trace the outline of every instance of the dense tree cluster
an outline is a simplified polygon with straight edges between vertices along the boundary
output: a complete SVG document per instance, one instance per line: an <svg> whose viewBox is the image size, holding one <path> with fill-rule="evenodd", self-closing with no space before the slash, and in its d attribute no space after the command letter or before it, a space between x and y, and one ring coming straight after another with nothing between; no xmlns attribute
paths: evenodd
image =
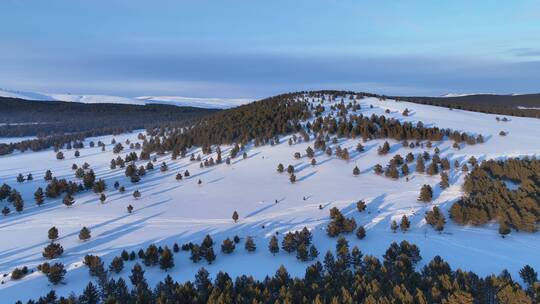
<svg viewBox="0 0 540 304"><path fill-rule="evenodd" d="M136 129L142 129L149 125L155 125L181 121L195 118L217 112L216 110L188 107L180 107L168 105L145 105L111 104L101 103L91 104L51 101L47 102L39 101L29 101L21 99L0 97L0 107L2 111L0 115L0 122L7 124L0 127L0 137L14 137L38 135L42 136L63 133L86 133L86 136L95 136L109 134L117 134Z"/></svg>
<svg viewBox="0 0 540 304"><path fill-rule="evenodd" d="M327 227L327 234L331 237L337 236L342 233L350 233L356 229L356 223L354 218L347 218L340 212L341 211L334 206L330 211L330 216L331 220Z"/></svg>
<svg viewBox="0 0 540 304"><path fill-rule="evenodd" d="M466 194L453 204L450 210L450 217L458 224L482 225L494 220L503 226L501 230L509 232L509 228L531 232L537 231L540 218L540 161L534 158L522 158L524 159L491 160L482 162L480 165L476 165L465 178L463 189Z"/></svg>
<svg viewBox="0 0 540 304"><path fill-rule="evenodd" d="M535 270L529 266L524 266L519 275L526 284L526 290L515 282L507 272L482 278L474 273L451 269L450 265L437 255L418 272L415 268L421 258L419 250L416 246L404 241L399 244L393 242L380 260L374 256L364 255L356 246L351 250L348 243L344 238L340 238L337 243L335 253L327 251L322 263L318 261L307 267L303 277L293 278L282 265L275 274L260 281L245 275L233 279L227 273L218 272L213 281L205 269L201 268L195 276L195 280L182 283L175 282L169 275L153 289L149 287L145 277L145 272L139 264L135 264L129 277L129 283L122 278L109 278L98 280L98 287L93 282L89 283L79 295L72 294L67 298L57 297L54 291L49 292L46 296L30 303L52 303L56 304L79 303L274 303L363 303L371 304L410 303L532 303L540 300L540 287ZM41 268L43 272L51 273L54 266L48 265Z"/></svg>

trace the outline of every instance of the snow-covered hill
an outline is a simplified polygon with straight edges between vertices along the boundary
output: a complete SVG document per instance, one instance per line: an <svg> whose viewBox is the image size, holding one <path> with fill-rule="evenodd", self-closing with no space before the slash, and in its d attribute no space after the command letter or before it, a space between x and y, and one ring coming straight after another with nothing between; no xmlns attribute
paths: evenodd
<svg viewBox="0 0 540 304"><path fill-rule="evenodd" d="M66 160L56 160L54 151L17 153L0 157L0 183L8 183L21 192L25 202L25 211L0 218L0 273L8 273L16 267L25 265L32 268L45 261L40 253L48 243L46 230L55 225L60 231L59 242L66 250L59 260L67 266L66 284L53 287L59 294L66 295L73 291L80 292L89 281L88 270L81 261L85 254L99 254L107 264L124 249L136 251L152 243L171 246L175 243L199 242L209 233L219 245L224 238L237 235L242 239L252 235L257 245L257 252L247 254L241 245L230 255L219 253L213 264L191 262L186 251L175 254L175 268L166 273L157 267L145 267L146 276L151 286L168 274L178 281L190 280L202 265L214 276L221 269L233 276L245 274L263 278L284 264L292 275L303 275L307 263L300 262L292 255L282 252L274 256L267 249L269 238L277 233L280 240L285 232L306 227L312 229L315 244L321 253L334 249L336 240L328 237L324 230L329 220L329 208L336 207L367 229L367 237L359 241L353 234L346 236L352 246L359 246L363 253L380 257L392 241L407 240L419 246L423 265L439 254L454 267L486 275L508 269L517 279L517 272L525 263L539 269L540 234L514 232L504 239L499 236L496 225L481 227L457 226L449 220L442 235L436 232L424 221L424 213L436 205L446 212L454 201L460 196L464 173L457 169L450 172L450 188L442 190L438 187L439 177L413 173L408 179L393 180L373 174L374 164L386 164L396 154L431 152L438 147L442 156L464 164L471 155L480 160L540 154L540 143L537 132L540 128L540 119L512 117L509 122L497 122L493 115L373 98L362 99L360 113L366 116L375 114L413 122L421 121L427 125L484 135L485 143L454 150L449 140L436 143L430 149L404 147L398 142L389 140L392 152L383 156L377 155L377 148L385 140L372 140L364 143L365 152L353 152L361 139L340 139L336 144L351 151L350 161L345 161L318 151L315 156L317 164L312 166L306 156L296 160L292 155L314 145L312 141L288 145L289 136L282 137L278 145L255 147L249 144L246 148L247 158L238 157L229 165L223 164L202 169L188 157L172 160L169 154L157 156L156 169L147 173L139 184L132 184L124 174L124 169L109 169L110 159L117 157L112 152L111 136L87 139L86 143L100 140L107 144L105 153L99 147L80 149L80 158L74 158L73 151L65 151ZM108 185L106 202L101 205L96 194L87 192L76 196L76 203L68 208L61 203L61 199L49 200L41 207L33 205L33 193L38 186L45 188L44 173L48 168L59 178L74 179L72 164L82 165L85 161L89 164L99 178L103 178ZM35 298L46 293L51 287L42 273L35 272L18 281L1 278L0 295L7 304L21 298ZM404 214L411 218L411 230L406 233L392 233L389 227L392 220L399 220ZM417 202L419 190L423 184L435 185L434 201L429 204ZM286 174L276 173L278 163L295 166L297 182L291 185ZM92 238L84 243L78 239L78 234L83 225L91 229ZM115 137L116 141L140 142L135 132ZM15 179L19 173L35 175L33 180L18 184ZM361 199L367 202L367 211L363 213L356 211L355 203ZM176 174L189 169L191 176L181 181L175 179ZM126 278L135 261L129 261L119 276ZM116 180L126 187L126 193L117 192L112 186ZM236 209L241 217L237 224L232 221L231 215ZM163 161L167 163L169 170L161 173L158 168ZM135 200L131 194L139 189L143 197ZM356 165L362 173L355 177L351 172ZM129 215L125 208L131 203L135 212ZM401 113L407 108L411 112L406 118ZM225 156L232 147L222 147ZM507 132L507 136L498 136L501 130ZM198 148L188 153L201 153ZM122 155L133 151L127 148ZM331 105L326 103L326 114Z"/></svg>
<svg viewBox="0 0 540 304"><path fill-rule="evenodd" d="M253 101L252 99L216 98L200 98L173 96L144 96L132 98L126 97L106 95L88 95L43 93L29 92L0 89L0 96L4 97L19 98L28 100L49 101L79 102L82 103L105 103L128 104L142 105L149 104L165 104L179 106L187 106L212 109L223 109L235 107Z"/></svg>

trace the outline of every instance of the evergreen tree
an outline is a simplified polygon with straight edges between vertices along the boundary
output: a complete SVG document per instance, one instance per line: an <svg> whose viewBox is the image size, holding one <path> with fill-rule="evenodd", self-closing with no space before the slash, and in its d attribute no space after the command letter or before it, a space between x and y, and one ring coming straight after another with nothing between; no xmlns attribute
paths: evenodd
<svg viewBox="0 0 540 304"><path fill-rule="evenodd" d="M147 266L153 266L158 264L159 262L159 254L158 249L154 244L150 244L147 248L144 254L144 264Z"/></svg>
<svg viewBox="0 0 540 304"><path fill-rule="evenodd" d="M216 256L214 252L213 247L210 247L205 250L205 255L204 257L209 264L212 264L213 260L214 262L216 258Z"/></svg>
<svg viewBox="0 0 540 304"><path fill-rule="evenodd" d="M374 167L374 173L378 175L381 175L384 171L383 172L383 168L380 164L376 164Z"/></svg>
<svg viewBox="0 0 540 304"><path fill-rule="evenodd" d="M18 212L22 212L24 208L24 202L20 194L16 193L18 194L14 196L13 203L14 206L16 211Z"/></svg>
<svg viewBox="0 0 540 304"><path fill-rule="evenodd" d="M44 177L44 180L47 181L51 181L52 179L52 174L51 170L46 170Z"/></svg>
<svg viewBox="0 0 540 304"><path fill-rule="evenodd" d="M408 166L407 164L403 164L401 167L401 171L403 175L404 176L405 176L409 175L410 171Z"/></svg>
<svg viewBox="0 0 540 304"><path fill-rule="evenodd" d="M354 176L358 176L360 173L360 171L358 167L356 165L353 170L353 174Z"/></svg>
<svg viewBox="0 0 540 304"><path fill-rule="evenodd" d="M228 254L232 253L234 251L235 247L235 243L228 238L224 240L221 246L221 249L223 253Z"/></svg>
<svg viewBox="0 0 540 304"><path fill-rule="evenodd" d="M131 204L127 206L127 209L128 213L132 213L133 211L133 207Z"/></svg>
<svg viewBox="0 0 540 304"><path fill-rule="evenodd" d="M44 248L42 255L46 258L49 259L54 259L62 255L63 253L63 248L60 244L52 242Z"/></svg>
<svg viewBox="0 0 540 304"><path fill-rule="evenodd" d="M533 286L534 283L538 282L537 273L530 265L525 265L519 272L519 274L522 279L529 287Z"/></svg>
<svg viewBox="0 0 540 304"><path fill-rule="evenodd" d="M63 204L67 206L68 207L72 206L74 203L75 202L74 199L71 194L67 193L63 199Z"/></svg>
<svg viewBox="0 0 540 304"><path fill-rule="evenodd" d="M139 190L135 190L133 193L133 197L136 199L140 198L141 196L141 194Z"/></svg>
<svg viewBox="0 0 540 304"><path fill-rule="evenodd" d="M425 169L425 165L424 160L422 157L417 157L416 168L416 172L420 173L424 173Z"/></svg>
<svg viewBox="0 0 540 304"><path fill-rule="evenodd" d="M278 240L276 236L272 236L269 243L269 247L268 247L270 252L274 255L278 253L279 251L279 247Z"/></svg>
<svg viewBox="0 0 540 304"><path fill-rule="evenodd" d="M169 269L174 267L174 259L173 254L168 247L165 247L163 251L161 253L159 261L160 268L167 271Z"/></svg>
<svg viewBox="0 0 540 304"><path fill-rule="evenodd" d="M48 279L53 285L57 285L58 283L62 282L65 276L66 272L65 268L64 270L64 265L60 263L55 263L49 267L48 271L46 275Z"/></svg>
<svg viewBox="0 0 540 304"><path fill-rule="evenodd" d="M290 181L293 185L296 181L296 177L295 174L291 174L289 180L290 178Z"/></svg>
<svg viewBox="0 0 540 304"><path fill-rule="evenodd" d="M400 229L404 232L408 231L408 230L410 227L410 222L407 216L405 215L403 215L403 216L400 223Z"/></svg>
<svg viewBox="0 0 540 304"><path fill-rule="evenodd" d="M20 172L16 179L16 181L20 183L24 182L25 178L24 177Z"/></svg>
<svg viewBox="0 0 540 304"><path fill-rule="evenodd" d="M232 217L232 218L235 224L236 222L237 224L238 218L239 220L239 216L237 212L237 211L234 211Z"/></svg>
<svg viewBox="0 0 540 304"><path fill-rule="evenodd" d="M357 210L361 213L365 211L366 207L367 207L365 202L363 200L359 200L356 204Z"/></svg>
<svg viewBox="0 0 540 304"><path fill-rule="evenodd" d="M318 258L319 254L318 250L317 249L314 245L311 245L309 249L309 256L311 260L313 260L317 258Z"/></svg>
<svg viewBox="0 0 540 304"><path fill-rule="evenodd" d="M391 230L395 233L397 231L398 227L398 225L396 221L394 220L392 220L391 225Z"/></svg>
<svg viewBox="0 0 540 304"><path fill-rule="evenodd" d="M499 230L498 228L499 233L503 238L511 232L510 228L506 221L502 221L501 223L500 221Z"/></svg>
<svg viewBox="0 0 540 304"><path fill-rule="evenodd" d="M296 258L301 261L307 261L309 258L309 253L306 244L302 243L300 243L297 248L296 253Z"/></svg>
<svg viewBox="0 0 540 304"><path fill-rule="evenodd" d="M443 189L445 189L449 187L449 178L447 173L443 172L440 175L441 179L440 183L440 187Z"/></svg>
<svg viewBox="0 0 540 304"><path fill-rule="evenodd" d="M84 304L96 304L100 303L100 295L98 290L92 283L90 281L83 291L82 295L79 298L79 303Z"/></svg>
<svg viewBox="0 0 540 304"><path fill-rule="evenodd" d="M43 189L40 187L38 187L34 194L34 198L36 202L36 205L40 206L41 205L44 203L44 196Z"/></svg>
<svg viewBox="0 0 540 304"><path fill-rule="evenodd" d="M256 250L256 245L252 237L248 236L245 243L245 248L248 252L252 252Z"/></svg>
<svg viewBox="0 0 540 304"><path fill-rule="evenodd" d="M357 238L361 240L365 238L366 234L365 230L363 226L359 226L356 232L356 234Z"/></svg>
<svg viewBox="0 0 540 304"><path fill-rule="evenodd" d="M433 191L430 185L424 184L421 189L420 192L420 194L418 198L418 201L425 202L430 202L432 199L433 195Z"/></svg>
<svg viewBox="0 0 540 304"><path fill-rule="evenodd" d="M102 204L104 203L106 199L106 196L103 192L102 194L101 192L100 197L99 199Z"/></svg>
<svg viewBox="0 0 540 304"><path fill-rule="evenodd" d="M310 145L306 150L306 153L307 157L312 158L314 157L314 151L311 147Z"/></svg>
<svg viewBox="0 0 540 304"><path fill-rule="evenodd" d="M52 241L55 241L59 236L58 229L54 226L48 230L48 239Z"/></svg>
<svg viewBox="0 0 540 304"><path fill-rule="evenodd" d="M86 227L84 227L80 230L79 235L79 239L83 241L85 241L91 238L91 234L90 230Z"/></svg>
<svg viewBox="0 0 540 304"><path fill-rule="evenodd" d="M146 286L146 280L144 276L145 271L144 271L139 263L136 263L132 269L131 274L129 277L132 284L132 285L136 287L142 284Z"/></svg>

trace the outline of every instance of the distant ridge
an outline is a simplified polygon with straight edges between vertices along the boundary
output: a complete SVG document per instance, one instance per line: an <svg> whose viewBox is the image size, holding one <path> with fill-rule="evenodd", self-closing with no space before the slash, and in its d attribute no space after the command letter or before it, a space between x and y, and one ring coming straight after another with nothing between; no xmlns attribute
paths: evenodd
<svg viewBox="0 0 540 304"><path fill-rule="evenodd" d="M4 89L0 89L0 97L16 98L35 101L54 101L75 102L92 104L101 103L126 104L136 105L157 104L161 104L188 107L186 106L210 109L225 109L234 107L248 103L254 100L245 98L202 98L175 96L144 96L132 98L126 97L108 95L92 94L86 94L82 95L74 94L67 94L47 93L37 92L19 91Z"/></svg>

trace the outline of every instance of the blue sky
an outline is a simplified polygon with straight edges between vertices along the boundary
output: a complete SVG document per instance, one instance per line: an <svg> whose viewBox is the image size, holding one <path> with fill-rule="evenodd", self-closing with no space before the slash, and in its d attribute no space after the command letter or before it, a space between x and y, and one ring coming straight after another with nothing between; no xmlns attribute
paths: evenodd
<svg viewBox="0 0 540 304"><path fill-rule="evenodd" d="M1 0L0 5L0 88L32 91L113 94L128 96L149 95L179 95L203 97L262 97L284 92L311 89L345 89L399 95L435 95L472 92L517 93L540 92L540 2L520 0L509 1L465 0L440 1L398 0L359 1L330 0L262 1L170 1L106 0L81 1L67 0Z"/></svg>

